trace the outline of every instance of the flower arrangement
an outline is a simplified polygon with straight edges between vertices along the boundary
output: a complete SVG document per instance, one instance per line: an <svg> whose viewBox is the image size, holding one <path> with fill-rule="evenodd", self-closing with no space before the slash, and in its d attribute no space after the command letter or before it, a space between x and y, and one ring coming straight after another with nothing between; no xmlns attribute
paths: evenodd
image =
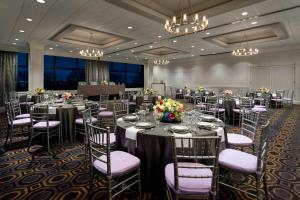
<svg viewBox="0 0 300 200"><path fill-rule="evenodd" d="M227 97L232 95L233 94L232 90L226 90L223 92L225 97L226 95Z"/></svg>
<svg viewBox="0 0 300 200"><path fill-rule="evenodd" d="M182 117L182 114L184 110L184 105L182 104L181 103L169 98L165 98L167 99L162 99L156 102L156 105L153 106L153 109L156 115L158 115L159 119L163 122L180 122Z"/></svg>
<svg viewBox="0 0 300 200"><path fill-rule="evenodd" d="M64 100L68 101L72 99L74 96L75 95L69 92L64 92L62 96Z"/></svg>
<svg viewBox="0 0 300 200"><path fill-rule="evenodd" d="M104 81L101 81L101 85L108 85L108 82L106 80L102 80Z"/></svg>
<svg viewBox="0 0 300 200"><path fill-rule="evenodd" d="M263 87L260 88L259 89L258 87L257 92L263 93L267 94L265 93L270 93L270 89Z"/></svg>
<svg viewBox="0 0 300 200"><path fill-rule="evenodd" d="M41 94L45 93L45 89L41 88L35 88L34 91L35 94Z"/></svg>
<svg viewBox="0 0 300 200"><path fill-rule="evenodd" d="M151 95L155 94L156 91L154 89L150 88L145 88L144 91L144 95Z"/></svg>
<svg viewBox="0 0 300 200"><path fill-rule="evenodd" d="M201 92L206 90L205 89L204 87L199 85L199 86L196 87L196 91L197 90Z"/></svg>

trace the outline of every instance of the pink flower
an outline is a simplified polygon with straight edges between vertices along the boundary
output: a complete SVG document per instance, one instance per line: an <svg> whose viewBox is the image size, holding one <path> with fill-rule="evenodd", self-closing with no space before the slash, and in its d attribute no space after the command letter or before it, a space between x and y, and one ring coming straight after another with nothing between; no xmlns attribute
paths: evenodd
<svg viewBox="0 0 300 200"><path fill-rule="evenodd" d="M170 113L168 117L170 120L174 120L175 118L175 114L174 113Z"/></svg>

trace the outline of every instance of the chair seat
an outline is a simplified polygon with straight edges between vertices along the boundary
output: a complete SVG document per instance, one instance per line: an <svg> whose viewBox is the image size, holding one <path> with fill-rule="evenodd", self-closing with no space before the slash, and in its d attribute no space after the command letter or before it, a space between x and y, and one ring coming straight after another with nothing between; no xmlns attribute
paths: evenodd
<svg viewBox="0 0 300 200"><path fill-rule="evenodd" d="M83 118L77 118L75 121L76 125L77 124L83 125ZM91 120L92 124L96 122L97 122L97 118L92 117Z"/></svg>
<svg viewBox="0 0 300 200"><path fill-rule="evenodd" d="M141 104L144 106L151 106L153 104L150 102L145 102Z"/></svg>
<svg viewBox="0 0 300 200"><path fill-rule="evenodd" d="M99 113L99 116L102 117L112 117L113 116L113 112L111 111L103 111Z"/></svg>
<svg viewBox="0 0 300 200"><path fill-rule="evenodd" d="M237 150L233 149L225 149L220 152L218 161L220 166L224 168L233 170L233 171L249 173L256 173L257 167L257 157L251 154Z"/></svg>
<svg viewBox="0 0 300 200"><path fill-rule="evenodd" d="M102 137L101 137L98 135L97 134L95 139L97 143L105 145L107 144L107 140L105 136L105 138L103 138L103 143L102 141ZM110 144L114 144L116 142L116 138L115 133L110 133Z"/></svg>
<svg viewBox="0 0 300 200"><path fill-rule="evenodd" d="M245 113L249 113L251 111L249 110L243 110L243 111L240 109L233 109L233 112L238 113L243 113L241 112Z"/></svg>
<svg viewBox="0 0 300 200"><path fill-rule="evenodd" d="M255 107L251 109L253 110L251 111L258 112L265 112L268 110L264 107Z"/></svg>
<svg viewBox="0 0 300 200"><path fill-rule="evenodd" d="M108 108L100 107L99 109L100 113L102 111L106 111L107 109Z"/></svg>
<svg viewBox="0 0 300 200"><path fill-rule="evenodd" d="M31 123L31 119L29 118L22 118L24 119L19 119L13 120L12 124L14 125L12 126L19 126L30 125ZM9 122L9 125L11 125L11 122Z"/></svg>
<svg viewBox="0 0 300 200"><path fill-rule="evenodd" d="M205 194L210 192L211 190L212 178L189 178L179 177L178 186L179 194ZM212 172L210 169L206 168L201 168L203 169L197 168L178 168L178 175L199 176L212 176ZM174 165L175 164L171 163L165 166L165 175L166 181L169 187L174 190L175 185L174 182ZM178 166L196 167L195 166L201 167L199 166L205 166L205 165L197 163L189 163L180 162L179 161Z"/></svg>
<svg viewBox="0 0 300 200"><path fill-rule="evenodd" d="M30 118L30 114L21 114L14 117L17 119Z"/></svg>
<svg viewBox="0 0 300 200"><path fill-rule="evenodd" d="M255 105L254 108L266 108L266 106L262 105Z"/></svg>
<svg viewBox="0 0 300 200"><path fill-rule="evenodd" d="M280 102L284 100L282 99L273 99L275 98L271 99L271 101L275 101Z"/></svg>
<svg viewBox="0 0 300 200"><path fill-rule="evenodd" d="M111 155L111 175L115 177L124 175L137 169L140 165L140 160L136 157L128 153L121 151L112 151L110 157ZM104 174L107 174L107 164L103 162L100 161L100 160L107 161L107 159L106 155L104 155L99 157L99 160L98 159L93 162L93 164L94 168Z"/></svg>
<svg viewBox="0 0 300 200"><path fill-rule="evenodd" d="M240 134L228 133L227 135L228 143L232 145L239 146L249 146L253 144L253 140L250 138L244 135Z"/></svg>
<svg viewBox="0 0 300 200"><path fill-rule="evenodd" d="M136 105L136 102L128 102L129 105Z"/></svg>
<svg viewBox="0 0 300 200"><path fill-rule="evenodd" d="M286 98L285 96L284 100L287 101L292 101L292 99L290 98Z"/></svg>
<svg viewBox="0 0 300 200"><path fill-rule="evenodd" d="M212 108L209 110L219 112L220 113L221 112L225 112L225 109L223 108Z"/></svg>
<svg viewBox="0 0 300 200"><path fill-rule="evenodd" d="M20 105L28 105L26 106L30 105L33 105L35 103L33 102L20 102Z"/></svg>
<svg viewBox="0 0 300 200"><path fill-rule="evenodd" d="M206 108L206 105L202 104L196 104L195 107L200 108Z"/></svg>
<svg viewBox="0 0 300 200"><path fill-rule="evenodd" d="M34 130L35 129L42 129L47 128L47 122L39 122L33 125ZM54 128L60 125L60 121L49 121L49 128Z"/></svg>

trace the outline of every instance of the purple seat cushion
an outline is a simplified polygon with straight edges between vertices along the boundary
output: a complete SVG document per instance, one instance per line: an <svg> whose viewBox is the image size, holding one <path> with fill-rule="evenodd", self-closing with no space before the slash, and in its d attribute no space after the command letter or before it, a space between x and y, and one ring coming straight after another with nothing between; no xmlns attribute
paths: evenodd
<svg viewBox="0 0 300 200"><path fill-rule="evenodd" d="M78 124L83 125L83 118L79 118L75 120L75 123ZM97 119L93 117L91 119L92 124L93 123L97 122Z"/></svg>
<svg viewBox="0 0 300 200"><path fill-rule="evenodd" d="M225 109L223 108L212 108L209 110L213 111L220 112L225 112Z"/></svg>
<svg viewBox="0 0 300 200"><path fill-rule="evenodd" d="M99 109L100 113L102 111L106 111L107 109L108 108L100 107Z"/></svg>
<svg viewBox="0 0 300 200"><path fill-rule="evenodd" d="M178 187L180 195L181 194L205 194L211 192L212 178L189 178L179 177L178 182L179 187ZM212 176L212 172L210 169L206 168L201 168L203 169L197 168L178 168L178 175L197 176ZM166 181L169 187L174 190L175 185L174 182L174 165L175 164L171 163L165 166L165 175ZM196 163L178 162L178 166L196 167L195 166L201 167L206 165Z"/></svg>
<svg viewBox="0 0 300 200"><path fill-rule="evenodd" d="M136 102L128 102L129 105L136 105Z"/></svg>
<svg viewBox="0 0 300 200"><path fill-rule="evenodd" d="M206 105L202 104L198 104L196 105L195 106L195 107L200 108L206 108Z"/></svg>
<svg viewBox="0 0 300 200"><path fill-rule="evenodd" d="M111 172L113 177L121 176L137 169L140 165L140 160L136 157L128 153L121 151L114 151L112 152L111 153ZM99 157L99 160L97 158L93 163L94 168L104 174L107 174L107 164L103 162L100 161L100 160L107 161L107 159L106 155L104 155Z"/></svg>
<svg viewBox="0 0 300 200"><path fill-rule="evenodd" d="M29 118L22 118L24 119L19 119L13 120L12 124L15 126L19 126L30 125L31 123L31 119ZM11 125L11 122L8 123Z"/></svg>
<svg viewBox="0 0 300 200"><path fill-rule="evenodd" d="M242 109L233 109L233 112L240 113L243 111L240 110ZM244 110L243 112L246 113L250 112L248 111L250 110Z"/></svg>
<svg viewBox="0 0 300 200"><path fill-rule="evenodd" d="M34 123L33 128L38 129L48 128L47 127L47 122L39 122L35 124ZM59 124L60 126L60 121L49 121L49 128L53 128L58 126Z"/></svg>
<svg viewBox="0 0 300 200"><path fill-rule="evenodd" d="M101 111L99 114L100 117L112 117L113 116L113 112L111 111Z"/></svg>
<svg viewBox="0 0 300 200"><path fill-rule="evenodd" d="M103 139L103 140L102 142L102 137L99 136L101 135L96 135L95 137L96 143L100 144L105 145L107 144L107 140L105 136ZM110 133L110 144L114 144L116 142L116 138L115 133Z"/></svg>
<svg viewBox="0 0 300 200"><path fill-rule="evenodd" d="M255 105L254 108L265 108L267 106L261 105Z"/></svg>
<svg viewBox="0 0 300 200"><path fill-rule="evenodd" d="M227 135L228 141L229 144L237 146L249 146L253 144L253 140L250 138L241 134L228 133Z"/></svg>
<svg viewBox="0 0 300 200"><path fill-rule="evenodd" d="M219 161L218 161L220 166L225 168L227 169L231 169L235 171L242 172L251 173L255 173L257 169L257 157L251 154L237 150L233 149L226 149L222 151L221 151L219 155Z"/></svg>
<svg viewBox="0 0 300 200"><path fill-rule="evenodd" d="M30 114L21 114L14 117L17 119L30 118Z"/></svg>
<svg viewBox="0 0 300 200"><path fill-rule="evenodd" d="M282 99L278 99L274 98L270 100L275 101L279 101L280 102L284 100Z"/></svg>
<svg viewBox="0 0 300 200"><path fill-rule="evenodd" d="M252 108L252 111L257 112L266 112L267 111L266 108L262 107L256 107Z"/></svg>
<svg viewBox="0 0 300 200"><path fill-rule="evenodd" d="M20 102L20 105L33 105L35 103L33 102Z"/></svg>

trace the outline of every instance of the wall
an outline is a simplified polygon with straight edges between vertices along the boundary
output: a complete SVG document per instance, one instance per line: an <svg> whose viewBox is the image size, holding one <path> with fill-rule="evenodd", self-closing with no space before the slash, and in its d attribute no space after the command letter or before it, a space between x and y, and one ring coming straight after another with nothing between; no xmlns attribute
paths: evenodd
<svg viewBox="0 0 300 200"><path fill-rule="evenodd" d="M227 88L242 87L250 87L250 70L251 66L288 66L295 65L295 98L298 102L300 98L300 49L295 49L280 52L263 52L258 55L250 57L234 57L230 54L206 56L191 59L179 60L178 61L174 60L167 66L153 66L153 73L152 77L149 77L150 82L159 82L163 79L167 86L180 87L187 85L191 88L200 85L207 87L223 87ZM292 77L281 77L288 80Z"/></svg>

